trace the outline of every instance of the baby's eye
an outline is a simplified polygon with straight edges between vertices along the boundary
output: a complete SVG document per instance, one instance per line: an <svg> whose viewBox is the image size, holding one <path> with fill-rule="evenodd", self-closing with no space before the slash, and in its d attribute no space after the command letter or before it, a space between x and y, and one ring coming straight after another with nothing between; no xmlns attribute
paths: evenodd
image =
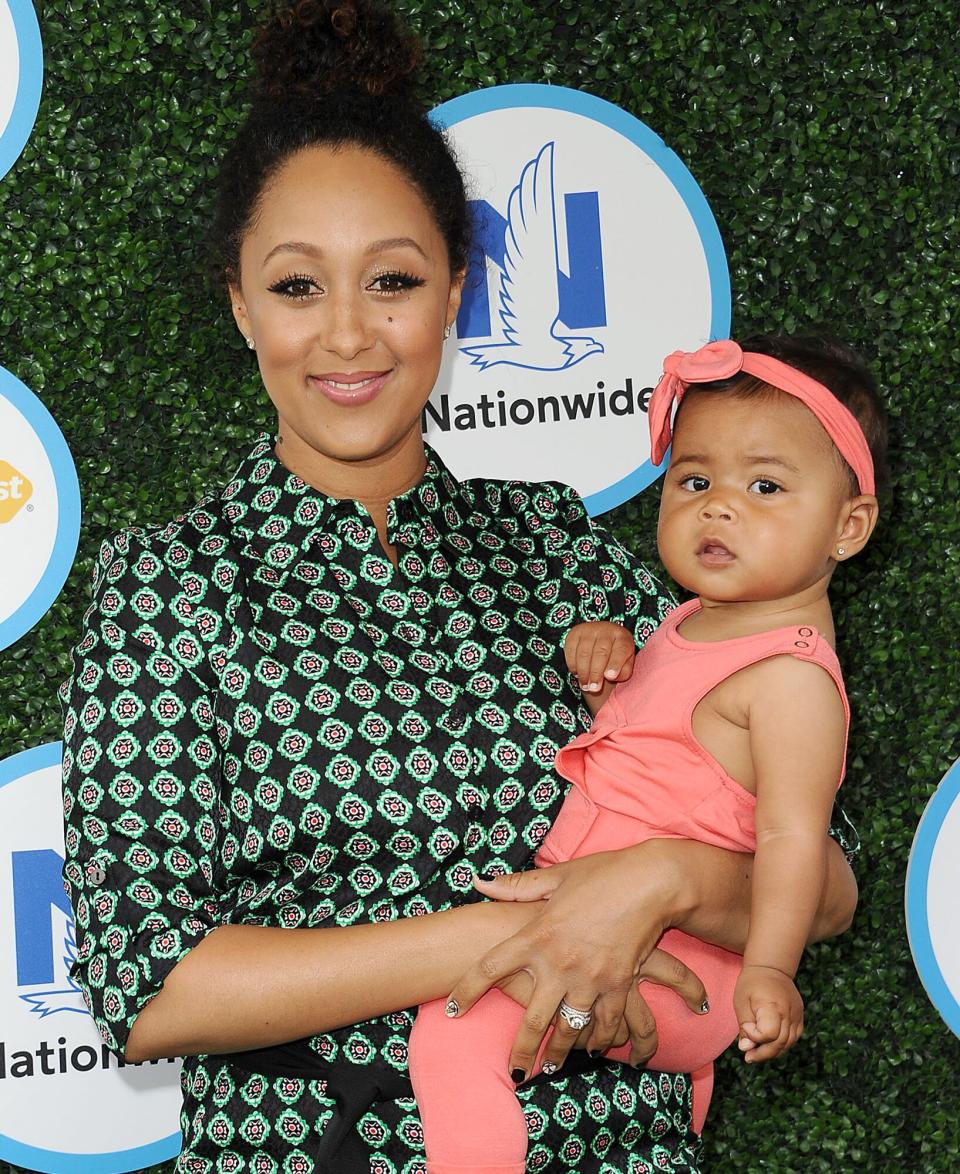
<svg viewBox="0 0 960 1174"><path fill-rule="evenodd" d="M683 478L679 483L680 487L692 492L702 492L709 488L709 479L699 474L694 474Z"/></svg>
<svg viewBox="0 0 960 1174"><path fill-rule="evenodd" d="M424 285L425 279L409 273L398 271L380 274L372 281L371 288L376 292L387 295L404 293Z"/></svg>
<svg viewBox="0 0 960 1174"><path fill-rule="evenodd" d="M781 491L782 487L775 482L765 478L757 478L749 486L749 491L764 495L768 495L775 494Z"/></svg>
<svg viewBox="0 0 960 1174"><path fill-rule="evenodd" d="M270 292L276 293L291 300L305 300L315 291L319 290L317 283L307 275L292 275L277 282L269 287Z"/></svg>

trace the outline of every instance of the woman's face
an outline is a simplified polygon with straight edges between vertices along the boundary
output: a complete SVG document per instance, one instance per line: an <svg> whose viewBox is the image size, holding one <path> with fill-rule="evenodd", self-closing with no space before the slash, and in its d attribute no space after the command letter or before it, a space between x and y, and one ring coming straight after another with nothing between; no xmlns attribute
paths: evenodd
<svg viewBox="0 0 960 1174"><path fill-rule="evenodd" d="M462 277L451 275L445 241L420 195L396 167L364 149L314 147L292 156L263 190L258 216L241 244L239 283L231 287L232 310L243 335L254 340L263 382L278 413L280 434L302 451L311 450L322 460L341 462L376 461L414 447L422 452L420 416L439 371L445 327L453 322L459 306Z"/></svg>

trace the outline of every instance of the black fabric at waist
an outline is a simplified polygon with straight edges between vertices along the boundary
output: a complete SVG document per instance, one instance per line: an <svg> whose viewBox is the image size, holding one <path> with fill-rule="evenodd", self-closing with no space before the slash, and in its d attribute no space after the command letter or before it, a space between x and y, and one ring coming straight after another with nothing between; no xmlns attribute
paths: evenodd
<svg viewBox="0 0 960 1174"><path fill-rule="evenodd" d="M377 1102L413 1096L413 1090L408 1076L382 1061L361 1066L340 1060L326 1061L311 1048L307 1039L269 1047L219 1055L219 1061L239 1071L271 1077L292 1077L307 1080L326 1080L326 1093L335 1103L335 1113L320 1139L316 1156L322 1170L337 1174L370 1174L370 1153L356 1129L357 1122ZM602 1059L591 1059L585 1051L573 1051L557 1074L536 1076L530 1083L539 1084L594 1069L606 1062Z"/></svg>

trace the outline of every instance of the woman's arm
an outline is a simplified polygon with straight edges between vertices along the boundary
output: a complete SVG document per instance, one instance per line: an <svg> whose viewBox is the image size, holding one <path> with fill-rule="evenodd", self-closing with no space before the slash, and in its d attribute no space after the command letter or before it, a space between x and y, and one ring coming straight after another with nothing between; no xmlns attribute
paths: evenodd
<svg viewBox="0 0 960 1174"><path fill-rule="evenodd" d="M537 910L507 912L490 903L394 923L318 929L290 929L227 925L215 879L220 869L226 797L222 797L217 682L204 656L179 577L163 560L169 552L162 542L130 531L102 546L81 639L73 650L73 672L61 691L64 713L65 877L76 914L78 955L73 973L109 1046L132 1061L178 1054L233 1051L277 1044L409 1006L446 992L477 955L520 928ZM140 610L154 611L148 626Z"/></svg>
<svg viewBox="0 0 960 1174"><path fill-rule="evenodd" d="M743 953L748 935L754 861L752 855L732 853L719 848L691 841L649 841L655 848L664 875L663 879L672 909L671 925L706 941L738 953ZM858 889L853 873L839 845L827 836L825 854L825 879L809 936L808 945L835 936L850 928L858 901Z"/></svg>
<svg viewBox="0 0 960 1174"><path fill-rule="evenodd" d="M445 996L466 967L481 953L516 932L539 914L539 905L487 902L396 922L316 929L290 929L239 925L216 928L186 954L168 974L160 992L141 1009L130 1032L124 1058L136 1062L170 1056L239 1051L288 1042Z"/></svg>
<svg viewBox="0 0 960 1174"><path fill-rule="evenodd" d="M574 1007L594 1009L592 1033L578 1042L591 1049L602 1048L613 1035L643 964L666 929L674 927L731 950L742 953L746 943L750 917L753 857L690 841L663 838L618 851L597 854L547 868L477 883L482 892L501 901L546 900L536 918L507 940L487 952L466 971L450 994L465 1012L483 992L523 969L534 977L534 989L508 1064L530 1072L542 1038L562 998ZM826 877L811 935L811 942L841 931L850 923L856 899L856 884L839 848L831 841L827 851ZM560 1022L542 1056L560 1065L578 1037ZM652 1024L645 1031L630 1024L636 1051L649 1053ZM687 970L678 962L670 979L679 990L690 981Z"/></svg>

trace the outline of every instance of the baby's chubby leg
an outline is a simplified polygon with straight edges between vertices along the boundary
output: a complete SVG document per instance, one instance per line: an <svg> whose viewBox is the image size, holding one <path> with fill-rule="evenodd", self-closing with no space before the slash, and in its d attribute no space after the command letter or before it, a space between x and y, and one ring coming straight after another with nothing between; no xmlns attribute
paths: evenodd
<svg viewBox="0 0 960 1174"><path fill-rule="evenodd" d="M649 983L642 983L640 991L657 1023L658 1048L648 1062L652 1069L669 1072L692 1072L715 1060L739 1035L739 1027L733 1007L733 993L742 965L741 956L708 944L672 929L660 940L659 947L683 961L702 981L707 993L709 1012L703 1015L693 1012L674 991Z"/></svg>
<svg viewBox="0 0 960 1174"><path fill-rule="evenodd" d="M694 1128L700 1133L709 1103L712 1084L711 1064L739 1035L739 1027L733 1007L733 993L742 965L741 956L708 944L676 930L669 930L660 940L658 947L683 961L701 980L707 992L709 1012L697 1015L674 991L650 982L643 983L639 990L656 1022L658 1047L646 1064L655 1071L694 1073ZM630 1043L605 1052L606 1058L629 1061Z"/></svg>
<svg viewBox="0 0 960 1174"><path fill-rule="evenodd" d="M638 990L656 1021L658 1048L646 1063L651 1069L668 1072L693 1072L712 1062L738 1037L739 1027L733 1008L733 992L743 963L740 956L690 937L679 931L671 930L664 934L657 946L679 959L700 978L707 993L709 1011L702 1015L692 1010L678 993L649 981L642 983ZM629 1060L630 1043L608 1051L604 1055L617 1060Z"/></svg>
<svg viewBox="0 0 960 1174"><path fill-rule="evenodd" d="M428 1174L524 1174L527 1145L527 1132L523 1112L507 1067L512 1045L524 1008L498 990L489 991L466 1013L454 1020L446 1017L442 1000L421 1005L410 1037L409 1069L424 1131Z"/></svg>

